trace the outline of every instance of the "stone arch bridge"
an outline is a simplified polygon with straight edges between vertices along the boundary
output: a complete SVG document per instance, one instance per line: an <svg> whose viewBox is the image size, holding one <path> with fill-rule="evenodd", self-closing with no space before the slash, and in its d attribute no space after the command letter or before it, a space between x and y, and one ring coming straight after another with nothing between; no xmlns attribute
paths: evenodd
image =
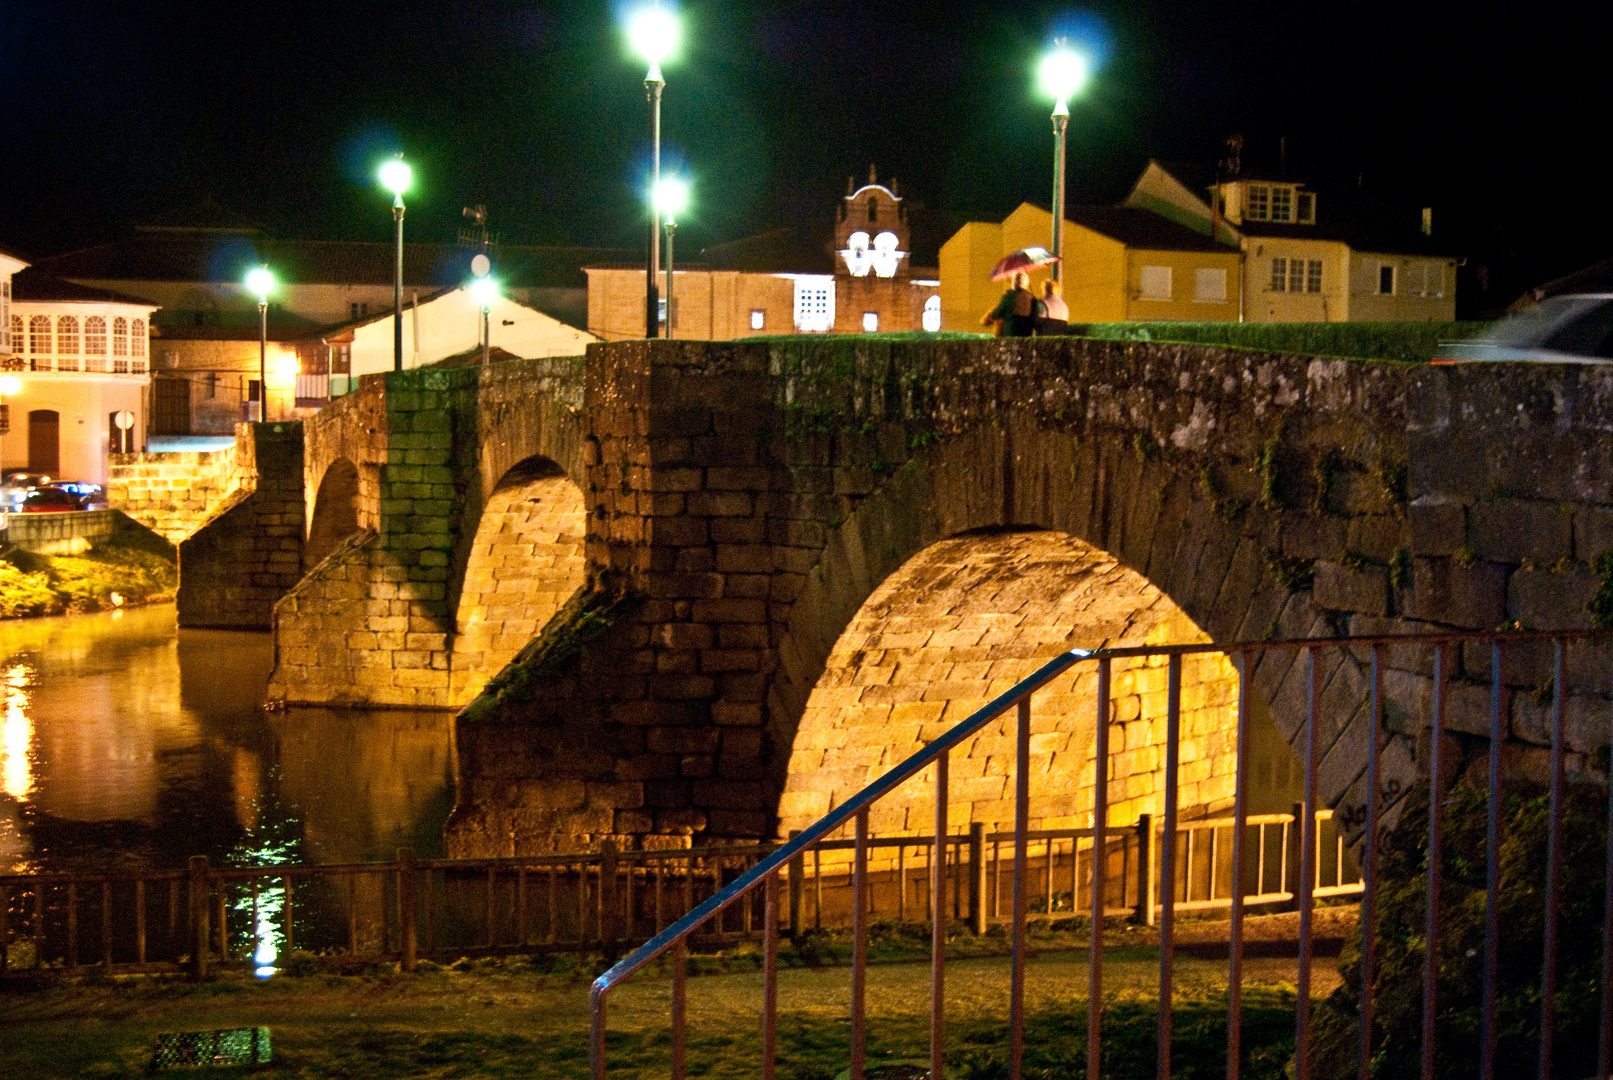
<svg viewBox="0 0 1613 1080"><path fill-rule="evenodd" d="M1089 340L898 342L845 338L734 344L629 342L590 347L587 357L375 376L305 425L253 425L242 437L245 485L181 546L180 621L190 625L272 625L277 643L271 698L278 702L458 708L459 783L449 849L464 854L507 854L616 838L764 837L811 817L1053 653L1073 646L1196 638L1220 642L1461 629L1584 627L1604 577L1592 564L1613 542L1613 370L1542 366L1433 368ZM1090 802L1090 703L1077 676L1040 706L1036 768L1063 781L1035 809L1041 822L1073 821ZM1208 659L1190 677L1187 788L1207 808L1229 795L1231 669ZM1149 808L1163 672L1139 667L1116 676L1116 800ZM1366 684L1360 658L1341 652L1323 675L1326 696L1349 721L1327 734L1320 784L1329 805L1361 803ZM1570 766L1586 770L1608 727L1607 650L1585 646L1571 655ZM1543 656L1519 651L1505 672L1519 773L1538 771ZM1292 662L1271 653L1253 671L1253 688L1279 736L1292 740L1303 716L1303 678ZM1003 821L1001 751L986 734L952 773L963 785L962 814ZM1464 655L1446 719L1457 740L1487 731L1488 655ZM1385 776L1398 792L1416 778L1420 733L1392 719ZM1388 674L1396 693L1426 694L1428 671L1413 662ZM900 806L875 827L907 828Z"/></svg>

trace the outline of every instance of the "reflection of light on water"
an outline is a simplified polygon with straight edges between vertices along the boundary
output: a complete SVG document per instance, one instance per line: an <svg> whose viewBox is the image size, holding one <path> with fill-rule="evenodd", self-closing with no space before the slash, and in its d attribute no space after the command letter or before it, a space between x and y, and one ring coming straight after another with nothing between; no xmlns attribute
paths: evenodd
<svg viewBox="0 0 1613 1080"><path fill-rule="evenodd" d="M0 695L3 699L4 718L0 727L0 790L20 801L26 797L33 786L30 756L33 737L33 724L28 712L29 698L27 690L33 674L28 664L13 664L0 678Z"/></svg>
<svg viewBox="0 0 1613 1080"><path fill-rule="evenodd" d="M283 882L259 891L256 901L253 960L257 977L266 978L276 973L276 963L285 932L282 916L285 897ZM243 865L256 866L282 864L294 861L294 845L269 839L256 847L238 850L233 857ZM232 905L247 922L251 922L254 904L249 889L236 892ZM261 885L268 886L271 879L261 879Z"/></svg>

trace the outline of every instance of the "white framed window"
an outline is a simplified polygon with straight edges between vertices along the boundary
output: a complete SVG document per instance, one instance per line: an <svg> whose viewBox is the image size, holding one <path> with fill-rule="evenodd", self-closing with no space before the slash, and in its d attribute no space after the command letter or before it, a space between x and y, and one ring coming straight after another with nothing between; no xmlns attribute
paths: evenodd
<svg viewBox="0 0 1613 1080"><path fill-rule="evenodd" d="M9 345L9 339L4 338L9 332L7 328L10 320L11 294L11 279L7 276L0 284L0 340L0 345Z"/></svg>
<svg viewBox="0 0 1613 1080"><path fill-rule="evenodd" d="M114 373L128 373L129 369L128 360L128 321L123 317L117 317L113 319L112 330L112 350L113 362L112 369Z"/></svg>
<svg viewBox="0 0 1613 1080"><path fill-rule="evenodd" d="M922 328L928 332L938 332L941 328L941 300L939 295L933 295L926 300L922 316Z"/></svg>
<svg viewBox="0 0 1613 1080"><path fill-rule="evenodd" d="M136 318L131 322L131 355L136 358L144 358L147 354L147 328L145 320Z"/></svg>
<svg viewBox="0 0 1613 1080"><path fill-rule="evenodd" d="M1194 302L1224 302L1227 298L1227 270L1219 268L1196 268L1194 282Z"/></svg>
<svg viewBox="0 0 1613 1080"><path fill-rule="evenodd" d="M35 315L29 319L29 354L34 355L49 355L53 352L52 331L52 321L49 316L41 315Z"/></svg>
<svg viewBox="0 0 1613 1080"><path fill-rule="evenodd" d="M1308 260L1306 266L1305 292L1310 293L1320 293L1322 289L1322 279L1323 265L1321 260Z"/></svg>
<svg viewBox="0 0 1613 1080"><path fill-rule="evenodd" d="M750 313L750 328L754 330L761 330L765 328L765 311L758 309L753 309Z"/></svg>
<svg viewBox="0 0 1613 1080"><path fill-rule="evenodd" d="M834 323L834 278L829 275L794 275L793 279L794 289L794 320L796 328L801 332L818 333L831 331Z"/></svg>
<svg viewBox="0 0 1613 1080"><path fill-rule="evenodd" d="M1382 295L1393 295L1395 291L1395 267L1387 264L1380 264L1378 270L1377 294Z"/></svg>
<svg viewBox="0 0 1613 1080"><path fill-rule="evenodd" d="M57 354L68 356L77 356L80 348L79 333L79 324L77 318L72 316L63 316L58 319L56 331L57 335Z"/></svg>
<svg viewBox="0 0 1613 1080"><path fill-rule="evenodd" d="M862 328L864 333L874 333L878 331L879 325L879 316L877 312L865 312L862 317Z"/></svg>
<svg viewBox="0 0 1613 1080"><path fill-rule="evenodd" d="M1300 293L1304 291L1305 283L1305 260L1296 258L1289 259L1288 291L1292 293Z"/></svg>
<svg viewBox="0 0 1613 1080"><path fill-rule="evenodd" d="M1296 222L1306 224L1313 224L1315 220L1315 194L1308 192L1296 192Z"/></svg>
<svg viewBox="0 0 1613 1080"><path fill-rule="evenodd" d="M1285 185L1274 185L1271 190L1270 219L1275 222L1290 222L1293 218L1293 188Z"/></svg>
<svg viewBox="0 0 1613 1080"><path fill-rule="evenodd" d="M23 321L20 315L12 315L9 320L10 324L10 351L16 354L20 354L24 352L25 347Z"/></svg>
<svg viewBox="0 0 1613 1080"><path fill-rule="evenodd" d="M1288 260L1284 257L1274 257L1272 263L1270 285L1270 291L1277 292L1285 292L1287 285L1287 274Z"/></svg>
<svg viewBox="0 0 1613 1080"><path fill-rule="evenodd" d="M1171 268L1166 266L1144 266L1140 268L1139 283L1139 298L1149 300L1171 300Z"/></svg>
<svg viewBox="0 0 1613 1080"><path fill-rule="evenodd" d="M1246 191L1246 202L1244 215L1248 220L1263 221L1269 219L1270 205L1270 189L1268 185L1260 184L1248 184Z"/></svg>

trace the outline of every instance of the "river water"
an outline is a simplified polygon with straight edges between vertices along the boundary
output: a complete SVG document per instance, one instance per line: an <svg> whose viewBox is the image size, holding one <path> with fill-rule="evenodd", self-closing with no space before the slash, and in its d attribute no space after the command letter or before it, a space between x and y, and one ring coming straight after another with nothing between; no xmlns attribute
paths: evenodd
<svg viewBox="0 0 1613 1080"><path fill-rule="evenodd" d="M453 801L452 713L301 709L270 713L261 708L273 658L267 633L178 629L172 605L102 613L0 622L0 873L180 867L192 855L207 855L214 865L391 860L400 846L413 846L422 859L441 855L442 828Z"/></svg>

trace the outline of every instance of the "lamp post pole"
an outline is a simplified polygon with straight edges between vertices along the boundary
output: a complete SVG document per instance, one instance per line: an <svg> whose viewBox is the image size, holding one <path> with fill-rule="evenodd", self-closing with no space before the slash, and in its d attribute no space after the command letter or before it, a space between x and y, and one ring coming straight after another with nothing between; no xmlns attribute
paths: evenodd
<svg viewBox="0 0 1613 1080"><path fill-rule="evenodd" d="M268 418L268 391L266 375L266 314L267 306L266 297L260 297L258 307L260 318L260 378L259 395L260 399L259 420L266 422Z"/></svg>
<svg viewBox="0 0 1613 1080"><path fill-rule="evenodd" d="M1052 254L1059 257L1051 266L1051 276L1054 281L1062 283L1062 241L1065 212L1066 136L1069 114L1067 101L1061 97L1057 101L1051 116L1054 135L1053 212L1052 229Z"/></svg>
<svg viewBox="0 0 1613 1080"><path fill-rule="evenodd" d="M674 337L674 320L675 316L674 297L674 240L677 224L669 213L667 220L666 288L667 314L666 336L669 340Z"/></svg>
<svg viewBox="0 0 1613 1080"><path fill-rule="evenodd" d="M393 209L395 228L394 326L394 371L403 371L403 333L401 324L403 257L403 224L405 209L401 190L395 194Z"/></svg>
<svg viewBox="0 0 1613 1080"><path fill-rule="evenodd" d="M659 337L659 301L658 290L660 211L652 197L649 251L647 273L646 338ZM651 191L657 190L660 179L660 121L662 90L665 84L658 62L652 62L644 84L651 104L652 163ZM669 277L668 284L670 319L670 297L671 283Z"/></svg>

